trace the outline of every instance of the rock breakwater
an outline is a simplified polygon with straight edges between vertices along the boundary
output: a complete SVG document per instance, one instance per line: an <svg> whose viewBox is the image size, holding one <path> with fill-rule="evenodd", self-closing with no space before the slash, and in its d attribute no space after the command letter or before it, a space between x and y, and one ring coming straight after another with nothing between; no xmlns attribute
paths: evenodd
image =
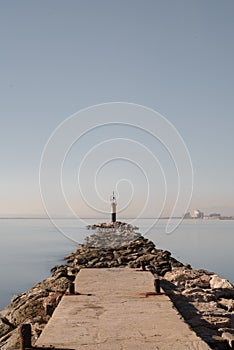
<svg viewBox="0 0 234 350"><path fill-rule="evenodd" d="M117 222L104 223L100 223L92 225L88 225L87 228L89 230L95 230L95 233L91 235L86 237L85 241L85 245L92 247L105 247L112 248L120 246L125 244L125 245L133 241L141 236L141 234L134 231L138 230L138 227L132 225L124 222L117 221Z"/></svg>
<svg viewBox="0 0 234 350"><path fill-rule="evenodd" d="M87 225L86 227L88 230L105 229L113 229L118 230L116 229L122 230L126 230L129 232L130 230L130 232L134 230L134 231L140 229L136 226L134 226L128 223L119 221L115 221L117 222L109 222L99 223L91 225Z"/></svg>
<svg viewBox="0 0 234 350"><path fill-rule="evenodd" d="M154 243L135 232L134 228L120 225L115 229L108 227L96 227L96 233L88 237L85 244L78 245L77 249L65 258L66 264L51 268L52 276L34 286L28 291L12 298L11 304L0 313L0 349L5 350L15 350L19 345L18 332L17 327L23 323L31 323L33 332L32 345L34 343L51 316L62 297L80 269L85 268L110 268L115 267L146 268L156 277L161 279L161 284L189 325L209 344L212 349L228 349L232 346L234 322L234 289L230 282L221 278L214 273L204 270L193 270L189 265L181 263L172 257L170 252L156 248Z"/></svg>

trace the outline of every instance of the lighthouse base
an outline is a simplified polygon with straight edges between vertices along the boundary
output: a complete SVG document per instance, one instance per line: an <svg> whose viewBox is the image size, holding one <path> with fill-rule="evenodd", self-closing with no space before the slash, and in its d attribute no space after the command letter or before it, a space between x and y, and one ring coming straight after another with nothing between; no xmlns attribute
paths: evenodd
<svg viewBox="0 0 234 350"><path fill-rule="evenodd" d="M111 218L112 222L116 222L116 213L112 213L111 216Z"/></svg>

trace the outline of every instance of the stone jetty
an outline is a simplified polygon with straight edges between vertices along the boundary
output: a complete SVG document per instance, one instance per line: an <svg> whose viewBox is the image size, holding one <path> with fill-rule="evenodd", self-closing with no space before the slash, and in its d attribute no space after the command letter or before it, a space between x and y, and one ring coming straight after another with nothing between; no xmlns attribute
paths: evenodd
<svg viewBox="0 0 234 350"><path fill-rule="evenodd" d="M64 297L36 343L40 348L44 347L48 348L52 344L57 349L69 349L78 350L82 349L93 350L143 350L153 350L157 349L166 350L210 350L209 346L191 330L174 307L168 296L163 293L155 293L154 278L150 272L127 268L90 268L82 269L77 276L75 282L77 294Z"/></svg>
<svg viewBox="0 0 234 350"><path fill-rule="evenodd" d="M34 345L42 331L54 312L62 297L66 292L70 283L74 281L79 271L83 269L108 268L125 268L142 269L150 272L153 276L161 279L161 285L187 323L195 332L204 341L214 350L230 349L234 340L234 289L231 283L212 272L192 269L190 265L182 263L172 257L170 252L156 248L154 243L135 232L134 228L121 226L116 229L112 227L96 227L96 232L87 238L85 244L80 244L75 251L65 258L65 264L51 268L52 276L32 287L29 291L13 297L10 304L0 312L0 350L14 350L19 348L19 336L18 327L24 323L30 323L32 327L32 344ZM121 238L117 237L122 234Z"/></svg>

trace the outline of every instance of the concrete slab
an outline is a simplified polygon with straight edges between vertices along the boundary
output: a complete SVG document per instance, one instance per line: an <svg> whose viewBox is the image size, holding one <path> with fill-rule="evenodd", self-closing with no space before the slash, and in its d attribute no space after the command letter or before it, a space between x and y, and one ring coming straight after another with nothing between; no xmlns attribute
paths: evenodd
<svg viewBox="0 0 234 350"><path fill-rule="evenodd" d="M154 293L153 275L149 272L144 272L126 268L114 268L110 269L82 269L76 279L76 289L81 295L63 297L55 312L36 343L37 346L53 346L60 349L73 350L85 349L90 350L157 350L206 350L210 348L189 328L166 295L158 295L145 297L146 293Z"/></svg>

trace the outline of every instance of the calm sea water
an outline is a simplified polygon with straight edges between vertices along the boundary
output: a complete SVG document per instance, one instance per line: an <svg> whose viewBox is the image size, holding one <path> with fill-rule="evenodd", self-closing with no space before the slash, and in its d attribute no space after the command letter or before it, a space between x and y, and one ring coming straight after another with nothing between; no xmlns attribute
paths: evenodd
<svg viewBox="0 0 234 350"><path fill-rule="evenodd" d="M85 236L91 233L84 228L86 224L95 222L98 220L88 220L88 222L83 222L75 220L57 220L57 224L63 233L59 232L57 228L47 219L0 219L0 310L8 304L12 296L25 291L34 284L50 275L50 269L57 264L62 264L65 256L75 249L78 243L82 243ZM215 272L234 283L234 272L233 268L234 258L233 254L234 238L234 221L214 221L192 220L184 220L180 225L172 234L168 235L165 232L166 220L159 220L155 226L149 229L154 222L152 219L142 219L133 223L139 226L144 235L155 243L157 247L171 251L173 256L182 262L189 263L195 268L203 268Z"/></svg>

